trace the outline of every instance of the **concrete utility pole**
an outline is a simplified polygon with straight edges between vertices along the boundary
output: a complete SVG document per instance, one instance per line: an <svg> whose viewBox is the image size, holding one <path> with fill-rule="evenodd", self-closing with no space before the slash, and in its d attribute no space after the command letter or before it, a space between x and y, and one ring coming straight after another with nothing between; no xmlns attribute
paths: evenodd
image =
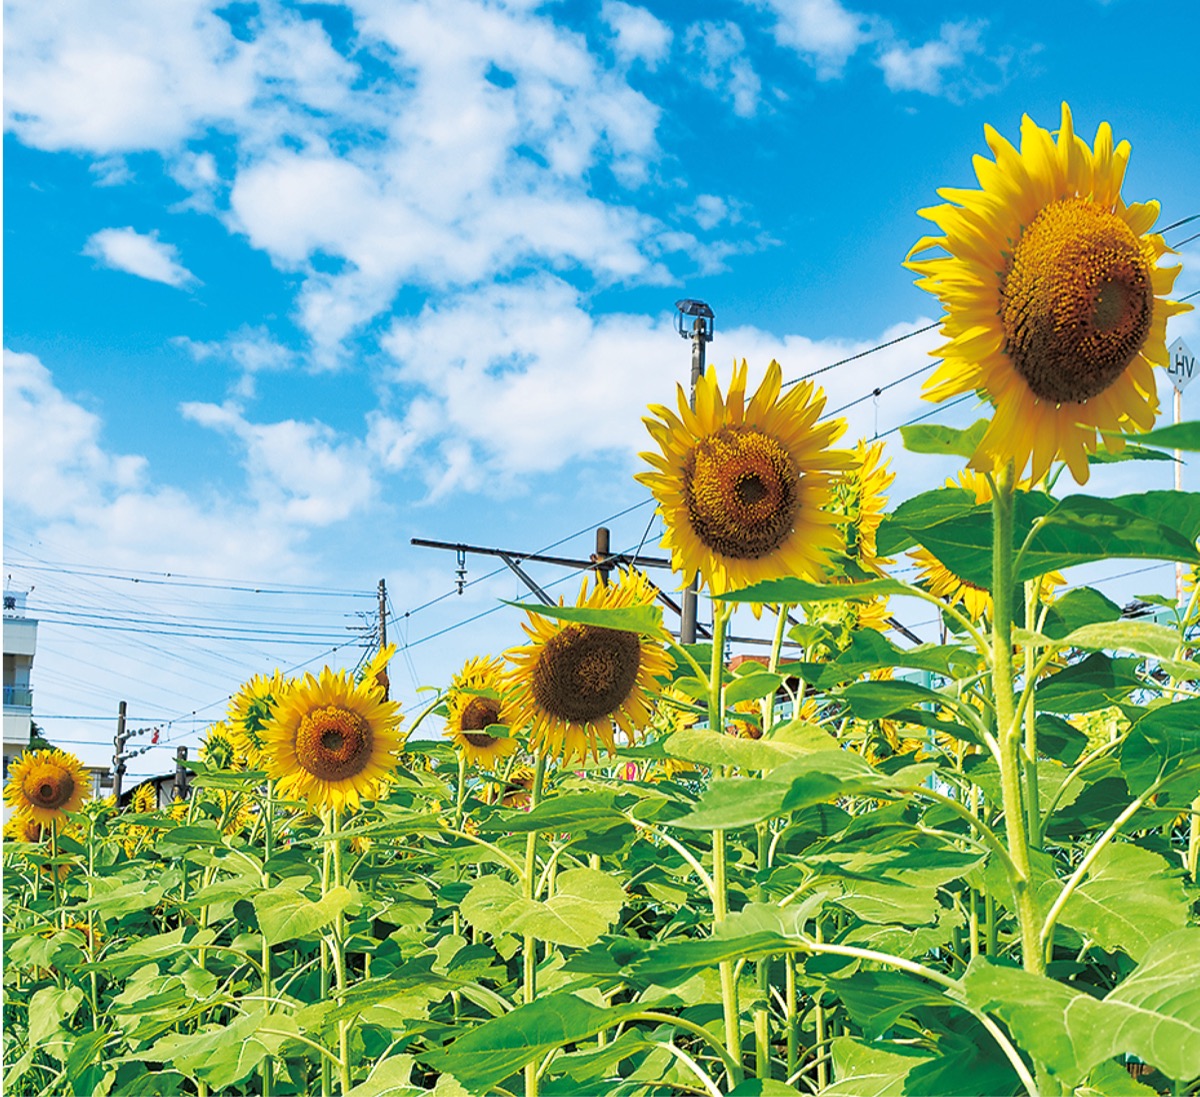
<svg viewBox="0 0 1200 1097"><path fill-rule="evenodd" d="M126 726L127 703L123 699L118 705L117 729L114 741L115 750L113 758L113 793L116 806L119 812L122 789L122 778L126 771L125 760L125 748L128 737Z"/></svg>
<svg viewBox="0 0 1200 1097"><path fill-rule="evenodd" d="M174 786L174 799L179 802L186 798L188 772L185 765L188 755L188 748L184 746L179 746L176 751Z"/></svg>
<svg viewBox="0 0 1200 1097"><path fill-rule="evenodd" d="M595 552L592 557L596 564L595 570L598 582L602 585L607 585L612 568L612 564L610 560L610 530L606 527L601 526L596 528L595 537Z"/></svg>
<svg viewBox="0 0 1200 1097"><path fill-rule="evenodd" d="M706 303L691 299L683 299L676 302L677 315L676 328L681 336L692 340L692 352L690 382L690 407L695 411L696 401L696 389L704 372L705 362L705 344L713 339L714 313ZM683 592L681 618L681 642L685 644L695 643L697 624L698 581L694 576ZM695 317L689 331L686 325L685 317Z"/></svg>
<svg viewBox="0 0 1200 1097"><path fill-rule="evenodd" d="M1174 390L1174 424L1180 424L1182 417L1182 393L1196 373L1196 359L1188 345L1182 338L1177 338L1168 349L1169 361L1167 372L1173 384ZM1176 577L1176 596L1177 604L1183 604L1184 565L1177 562L1175 567ZM1182 491L1182 452L1176 448L1175 453L1174 485L1176 491Z"/></svg>
<svg viewBox="0 0 1200 1097"><path fill-rule="evenodd" d="M383 650L387 645L387 631L386 627L387 615L386 609L387 597L385 580L381 578L378 584L379 643L379 650ZM390 684L385 667L381 675L385 701L390 699Z"/></svg>

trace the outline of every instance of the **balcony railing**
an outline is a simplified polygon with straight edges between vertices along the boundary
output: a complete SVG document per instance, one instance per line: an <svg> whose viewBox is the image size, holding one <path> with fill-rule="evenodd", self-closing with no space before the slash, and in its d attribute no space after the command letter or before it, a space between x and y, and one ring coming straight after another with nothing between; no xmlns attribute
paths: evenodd
<svg viewBox="0 0 1200 1097"><path fill-rule="evenodd" d="M8 707L15 707L31 709L32 705L32 687L26 687L4 685L3 690L3 706Z"/></svg>

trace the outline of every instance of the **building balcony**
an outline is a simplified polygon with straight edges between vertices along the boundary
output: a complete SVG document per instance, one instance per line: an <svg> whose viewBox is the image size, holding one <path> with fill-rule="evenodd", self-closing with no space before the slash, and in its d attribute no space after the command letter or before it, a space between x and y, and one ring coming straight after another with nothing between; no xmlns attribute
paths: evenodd
<svg viewBox="0 0 1200 1097"><path fill-rule="evenodd" d="M32 688L27 686L17 686L3 685L3 704L5 708L16 708L31 710L32 706Z"/></svg>

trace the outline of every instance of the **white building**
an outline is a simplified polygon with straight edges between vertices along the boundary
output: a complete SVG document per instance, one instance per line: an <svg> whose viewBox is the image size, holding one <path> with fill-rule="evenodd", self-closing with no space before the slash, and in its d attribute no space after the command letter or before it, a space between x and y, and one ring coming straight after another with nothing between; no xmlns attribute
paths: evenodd
<svg viewBox="0 0 1200 1097"><path fill-rule="evenodd" d="M25 616L26 593L6 590L3 595L3 772L6 780L10 763L24 751L30 740L32 721L32 697L31 674L37 640L37 620Z"/></svg>

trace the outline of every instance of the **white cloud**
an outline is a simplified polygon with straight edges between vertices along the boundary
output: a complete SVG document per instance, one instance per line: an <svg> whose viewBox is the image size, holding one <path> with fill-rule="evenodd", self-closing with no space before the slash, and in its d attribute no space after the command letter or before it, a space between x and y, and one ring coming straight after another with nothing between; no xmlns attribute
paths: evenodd
<svg viewBox="0 0 1200 1097"><path fill-rule="evenodd" d="M774 38L780 46L794 50L813 68L818 79L827 80L841 76L848 60L873 37L873 17L848 10L837 0L757 0L758 4L773 14L776 20L773 30Z"/></svg>
<svg viewBox="0 0 1200 1097"><path fill-rule="evenodd" d="M82 253L96 259L110 268L126 272L142 278L179 288L195 283L197 279L179 260L177 247L159 240L157 232L143 235L130 226L122 228L110 228L98 231L89 238Z"/></svg>
<svg viewBox="0 0 1200 1097"><path fill-rule="evenodd" d="M302 575L305 569L295 551L304 531L278 521L276 516L224 497L196 499L173 487L153 484L145 457L111 452L104 446L102 418L58 390L50 371L33 355L4 350L4 448L6 512L62 551L61 558L100 561L114 567L147 567L206 575L270 574L282 578Z"/></svg>
<svg viewBox="0 0 1200 1097"><path fill-rule="evenodd" d="M181 405L181 413L189 420L236 437L243 446L250 493L262 514L274 516L281 522L306 526L323 526L343 520L365 507L374 494L374 483L360 443L339 439L335 432L323 423L288 420L272 423L250 423L234 405L190 402Z"/></svg>
<svg viewBox="0 0 1200 1097"><path fill-rule="evenodd" d="M669 27L644 8L626 3L621 0L604 0L601 10L601 18L615 35L614 50L622 61L640 60L650 68L655 68L668 54L673 34Z"/></svg>
<svg viewBox="0 0 1200 1097"><path fill-rule="evenodd" d="M917 91L931 95L941 95L947 92L946 78L949 71L963 69L969 56L983 54L981 38L985 24L978 22L943 23L938 37L914 48L904 41L897 41L882 50L877 62L883 71L886 85L891 91Z"/></svg>
<svg viewBox="0 0 1200 1097"><path fill-rule="evenodd" d="M184 349L199 363L211 362L232 363L239 371L231 389L233 395L247 399L252 398L256 391L255 379L259 373L285 371L298 366L298 357L292 349L275 340L265 327L244 327L225 340L216 342L199 342L186 337L176 337L171 342Z"/></svg>
<svg viewBox="0 0 1200 1097"><path fill-rule="evenodd" d="M743 32L735 23L727 20L720 22L705 22L694 24L688 29L686 42L689 53L697 55L702 66L697 76L702 86L731 101L735 113L740 117L752 117L756 111L762 83L746 56L746 44Z"/></svg>

